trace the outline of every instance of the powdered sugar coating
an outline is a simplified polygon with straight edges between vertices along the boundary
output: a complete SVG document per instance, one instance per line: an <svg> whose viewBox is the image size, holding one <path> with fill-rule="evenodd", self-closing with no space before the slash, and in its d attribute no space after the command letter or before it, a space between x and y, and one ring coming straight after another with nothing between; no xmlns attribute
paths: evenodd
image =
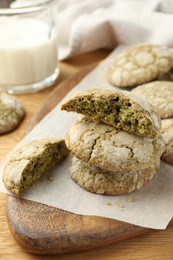
<svg viewBox="0 0 173 260"><path fill-rule="evenodd" d="M75 121L68 131L66 138L66 144L69 150L71 150L72 154L78 158L95 166L111 171L117 171L122 172L126 171L131 172L136 172L136 168L140 169L144 169L150 165L156 162L160 157L164 149L164 142L161 136L155 140L130 134L124 131L120 131L113 127L105 124L97 124L93 122L86 118L82 118L82 119Z"/></svg>
<svg viewBox="0 0 173 260"><path fill-rule="evenodd" d="M118 55L110 66L107 73L108 81L112 84L116 86L123 87L130 87L145 83L151 81L160 77L166 73L172 68L173 64L173 55L170 49L165 46L161 46L152 44L141 44L130 47L125 50L119 55Z"/></svg>
<svg viewBox="0 0 173 260"><path fill-rule="evenodd" d="M13 130L20 124L24 116L25 112L23 107L21 103L12 96L9 95L5 93L0 93L0 134L3 134Z"/></svg>
<svg viewBox="0 0 173 260"><path fill-rule="evenodd" d="M136 190L138 190L145 186L154 177L157 172L158 168L159 168L160 160L154 164L143 170L136 170L136 172L132 174L127 172L122 173L118 172L107 171L103 169L93 166L74 157L72 159L72 165L70 168L70 174L72 179L79 185L84 189L88 191L100 194L115 195L120 195L130 193Z"/></svg>
<svg viewBox="0 0 173 260"><path fill-rule="evenodd" d="M152 81L154 82L147 83L139 86L133 89L131 92L136 94L142 97L147 99L153 106L162 119L166 118L170 118L173 117L173 82L165 81Z"/></svg>
<svg viewBox="0 0 173 260"><path fill-rule="evenodd" d="M47 171L53 167L60 161L67 156L69 152L67 148L63 139L43 139L39 140L34 140L22 146L15 151L8 160L5 165L3 173L3 182L6 188L11 192L17 195L19 195L24 192L29 188L40 178L42 174L46 174Z"/></svg>

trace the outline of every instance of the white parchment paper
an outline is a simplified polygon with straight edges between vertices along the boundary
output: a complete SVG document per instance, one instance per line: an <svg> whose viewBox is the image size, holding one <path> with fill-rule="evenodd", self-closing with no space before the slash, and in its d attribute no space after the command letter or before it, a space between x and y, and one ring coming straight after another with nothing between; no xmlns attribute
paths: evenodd
<svg viewBox="0 0 173 260"><path fill-rule="evenodd" d="M69 175L70 159L70 155L52 171L47 174L23 196L26 199L38 202L52 206L78 214L106 217L122 221L149 228L160 229L165 229L173 215L173 166L162 162L159 172L153 180L141 190L127 195L119 196L114 196L98 195L85 191L75 183L71 179ZM88 88L100 88L109 89L114 88L106 80L106 72L109 64L118 52L120 52L124 46L120 46L95 69L89 74L71 91L68 94L24 139L15 147L17 147L31 140L44 138L47 137L61 137L65 138L67 130L71 124L78 116L76 113L69 113L60 110L60 106L67 98L80 90ZM2 175L4 164L6 159L1 162L0 169L0 192L7 192L2 182ZM50 182L50 176L54 180ZM6 158L7 158L11 155L9 154Z"/></svg>

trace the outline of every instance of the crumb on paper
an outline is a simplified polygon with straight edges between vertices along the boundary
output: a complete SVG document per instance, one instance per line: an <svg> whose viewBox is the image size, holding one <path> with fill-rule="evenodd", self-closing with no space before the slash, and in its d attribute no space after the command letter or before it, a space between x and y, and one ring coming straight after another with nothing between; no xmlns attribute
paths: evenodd
<svg viewBox="0 0 173 260"><path fill-rule="evenodd" d="M124 211L124 205L120 203L116 202L114 204L122 210L120 211Z"/></svg>
<svg viewBox="0 0 173 260"><path fill-rule="evenodd" d="M106 204L107 206L111 206L113 204L111 202L107 201Z"/></svg>
<svg viewBox="0 0 173 260"><path fill-rule="evenodd" d="M109 201L107 201L106 204L107 206L111 206L114 205L120 208L121 211L124 211L124 205L120 203L116 202L113 203Z"/></svg>
<svg viewBox="0 0 173 260"><path fill-rule="evenodd" d="M130 197L128 197L127 200L129 202L133 202L137 200L132 196Z"/></svg>

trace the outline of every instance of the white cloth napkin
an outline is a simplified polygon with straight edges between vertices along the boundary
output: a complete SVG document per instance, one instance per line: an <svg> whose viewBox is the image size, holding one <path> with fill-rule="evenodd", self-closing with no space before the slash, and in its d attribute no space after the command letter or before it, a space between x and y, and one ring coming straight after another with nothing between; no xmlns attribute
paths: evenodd
<svg viewBox="0 0 173 260"><path fill-rule="evenodd" d="M83 1L79 0L59 0L59 59L62 60L72 56L103 48L113 49L120 44L133 44L145 42L148 43L163 44L173 48L173 0L87 0Z"/></svg>

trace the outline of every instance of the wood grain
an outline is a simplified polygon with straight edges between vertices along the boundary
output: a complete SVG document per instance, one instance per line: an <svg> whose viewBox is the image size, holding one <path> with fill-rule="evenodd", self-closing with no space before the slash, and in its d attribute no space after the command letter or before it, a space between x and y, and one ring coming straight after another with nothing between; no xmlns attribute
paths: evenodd
<svg viewBox="0 0 173 260"><path fill-rule="evenodd" d="M12 196L8 196L7 207L7 217L10 230L16 240L25 250L38 254L59 254L86 250L109 244L142 234L147 232L147 229L133 225L118 221L100 217L95 217L80 215L78 215L38 203L17 198Z"/></svg>
<svg viewBox="0 0 173 260"><path fill-rule="evenodd" d="M95 249L82 252L83 253L77 253L54 256L39 256L28 253L21 248L13 238L8 228L5 213L6 195L2 193L0 195L0 259L7 260L19 259L20 260L40 260L42 259L47 260L51 259L70 260L89 260L87 259L96 260L100 259L109 260L117 259L120 260L144 260L148 259L157 260L169 260L173 259L173 227L169 226L166 230L160 231L152 231L146 234L110 245ZM0 158L2 159L5 155L24 135L28 126L41 105L45 102L49 93L55 88L53 87L37 93L29 95L21 95L16 97L24 104L27 113L25 120L21 126L14 132L0 137ZM61 63L61 75L57 83L58 84L85 67L100 61L110 53L107 51L103 50L79 56Z"/></svg>

